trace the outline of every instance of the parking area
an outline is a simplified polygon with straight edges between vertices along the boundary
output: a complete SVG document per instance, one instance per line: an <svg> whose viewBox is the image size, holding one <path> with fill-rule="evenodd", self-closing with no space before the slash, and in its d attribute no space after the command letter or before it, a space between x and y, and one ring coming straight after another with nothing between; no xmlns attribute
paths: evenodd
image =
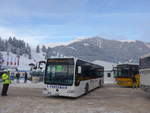
<svg viewBox="0 0 150 113"><path fill-rule="evenodd" d="M9 91L9 95L6 97L0 97L0 113L149 113L150 107L149 108L150 102L150 95L146 93L139 89L135 89L119 87L112 85L106 85L102 88L96 89L88 94L84 96L82 96L76 99L71 98L57 97L46 97L42 95L42 89L40 88L28 88L10 87Z"/></svg>

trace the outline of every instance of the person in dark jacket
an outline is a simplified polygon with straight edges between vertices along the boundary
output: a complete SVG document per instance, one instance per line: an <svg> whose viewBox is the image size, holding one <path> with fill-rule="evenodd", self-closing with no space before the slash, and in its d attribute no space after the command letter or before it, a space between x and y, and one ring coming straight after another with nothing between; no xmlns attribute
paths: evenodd
<svg viewBox="0 0 150 113"><path fill-rule="evenodd" d="M19 81L20 79L20 73L18 71L16 75L17 83L21 82Z"/></svg>
<svg viewBox="0 0 150 113"><path fill-rule="evenodd" d="M135 75L133 75L132 78L132 85L133 83L132 88L134 88L132 89L137 88L137 81Z"/></svg>
<svg viewBox="0 0 150 113"><path fill-rule="evenodd" d="M24 77L24 83L26 83L28 78L28 76L27 72L25 72Z"/></svg>

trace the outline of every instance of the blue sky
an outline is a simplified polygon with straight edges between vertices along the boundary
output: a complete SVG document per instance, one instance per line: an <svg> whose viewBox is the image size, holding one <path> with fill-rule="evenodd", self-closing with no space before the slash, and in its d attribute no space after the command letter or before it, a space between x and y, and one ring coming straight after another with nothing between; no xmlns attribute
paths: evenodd
<svg viewBox="0 0 150 113"><path fill-rule="evenodd" d="M4 38L8 38L10 36L15 36L20 39L22 39L28 42L33 45L40 44L44 44L56 42L67 42L75 39L81 37L88 37L99 36L107 39L124 40L140 40L150 42L150 0L0 0L0 36Z"/></svg>

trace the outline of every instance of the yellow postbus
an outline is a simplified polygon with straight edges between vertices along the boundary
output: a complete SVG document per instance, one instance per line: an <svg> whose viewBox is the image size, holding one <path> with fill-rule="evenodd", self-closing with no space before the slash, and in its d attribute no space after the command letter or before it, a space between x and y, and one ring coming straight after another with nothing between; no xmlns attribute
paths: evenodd
<svg viewBox="0 0 150 113"><path fill-rule="evenodd" d="M118 65L116 66L118 67L114 67L115 80L116 80L117 85L129 87L132 87L133 85L133 79L132 81L133 75L136 79L136 86L139 87L140 85L140 80L139 69L139 65L133 64L120 64Z"/></svg>

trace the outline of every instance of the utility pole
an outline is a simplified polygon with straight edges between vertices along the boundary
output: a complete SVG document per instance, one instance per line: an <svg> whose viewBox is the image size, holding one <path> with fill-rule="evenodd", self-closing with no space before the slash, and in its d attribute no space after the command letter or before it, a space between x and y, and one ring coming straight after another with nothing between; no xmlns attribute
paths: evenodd
<svg viewBox="0 0 150 113"><path fill-rule="evenodd" d="M9 62L10 64L9 60L11 48L11 44L8 43L7 52L7 66L9 66Z"/></svg>
<svg viewBox="0 0 150 113"><path fill-rule="evenodd" d="M17 64L19 67L20 59L20 50L21 49L17 48Z"/></svg>

